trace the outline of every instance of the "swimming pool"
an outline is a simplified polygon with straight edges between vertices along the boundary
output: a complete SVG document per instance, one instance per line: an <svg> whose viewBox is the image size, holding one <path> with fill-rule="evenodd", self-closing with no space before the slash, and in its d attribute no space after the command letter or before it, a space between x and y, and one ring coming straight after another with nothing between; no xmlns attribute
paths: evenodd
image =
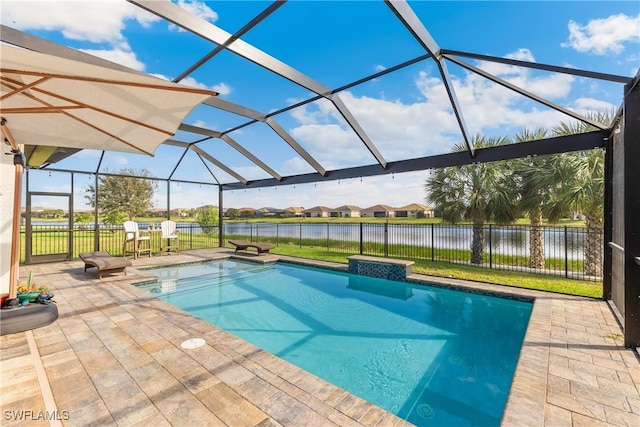
<svg viewBox="0 0 640 427"><path fill-rule="evenodd" d="M236 260L223 260L146 270L159 277L158 281L139 285L160 298L417 425L499 425L532 308L532 303L437 287L384 280L337 271L283 263L260 264Z"/></svg>

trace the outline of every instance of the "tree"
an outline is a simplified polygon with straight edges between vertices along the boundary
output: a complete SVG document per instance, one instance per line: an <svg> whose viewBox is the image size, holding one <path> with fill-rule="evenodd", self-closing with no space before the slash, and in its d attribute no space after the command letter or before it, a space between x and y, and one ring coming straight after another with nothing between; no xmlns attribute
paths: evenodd
<svg viewBox="0 0 640 427"><path fill-rule="evenodd" d="M127 215L121 212L110 212L105 215L103 219L104 224L108 226L112 226L121 224L127 220Z"/></svg>
<svg viewBox="0 0 640 427"><path fill-rule="evenodd" d="M94 217L95 216L88 212L79 212L74 214L74 222L80 225L80 228L85 228L87 224L93 221Z"/></svg>
<svg viewBox="0 0 640 427"><path fill-rule="evenodd" d="M146 168L139 171L127 168L119 170L116 174L100 175L99 180L98 205L99 209L105 213L124 212L127 216L129 220L134 220L136 216L142 215L153 207L152 199L157 185L155 181L148 179L152 175ZM89 185L84 196L90 206L95 208L95 186Z"/></svg>
<svg viewBox="0 0 640 427"><path fill-rule="evenodd" d="M236 219L240 217L240 213L238 209L236 208L228 208L225 213L228 218L231 219Z"/></svg>
<svg viewBox="0 0 640 427"><path fill-rule="evenodd" d="M219 212L217 208L212 207L208 207L199 211L197 216L197 220L202 229L205 234L210 235L214 235L216 232L216 227L218 224L218 219Z"/></svg>
<svg viewBox="0 0 640 427"><path fill-rule="evenodd" d="M53 219L63 217L65 213L63 209L43 209L40 215L44 218Z"/></svg>
<svg viewBox="0 0 640 427"><path fill-rule="evenodd" d="M585 216L586 233L584 248L584 269L586 275L602 276L604 243L603 235L604 201L605 184L604 179L604 152L600 149L572 153L569 157L573 174L561 187L558 203L571 206ZM592 125L582 122L563 123L553 129L555 135L561 136L587 132L596 130ZM614 112L589 114L590 118L604 124L610 123L614 116Z"/></svg>
<svg viewBox="0 0 640 427"><path fill-rule="evenodd" d="M499 223L512 223L517 217L517 189L513 182L513 173L506 162L474 164L457 167L449 167L436 170L426 181L427 200L435 205L442 214L443 220L454 224L463 220L471 220L473 225L473 235L471 252L471 263L482 264L484 251L484 223L493 220ZM486 138L477 134L472 141L475 148L482 148L501 145L509 143L509 138ZM453 151L462 151L467 148L462 144L456 144Z"/></svg>
<svg viewBox="0 0 640 427"><path fill-rule="evenodd" d="M530 222L529 244L530 260L530 268L545 269L543 217L547 218L550 223L558 222L569 207L559 203L559 192L563 182L567 181L572 175L573 171L567 155L563 154L549 156L538 156L516 160L512 164L517 179L519 194L519 210L527 216ZM524 142L543 139L547 137L547 130L540 128L532 131L524 129L514 136L517 142Z"/></svg>

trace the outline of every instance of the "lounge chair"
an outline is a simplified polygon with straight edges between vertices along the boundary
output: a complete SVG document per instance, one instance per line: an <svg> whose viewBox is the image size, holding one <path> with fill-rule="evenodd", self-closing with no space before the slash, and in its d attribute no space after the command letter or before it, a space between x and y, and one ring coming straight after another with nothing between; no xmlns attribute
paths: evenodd
<svg viewBox="0 0 640 427"><path fill-rule="evenodd" d="M229 240L229 243L235 247L235 252L238 252L239 250L246 251L250 248L256 248L258 255L264 253L269 254L270 249L274 248L274 245L266 243L261 244L259 243L253 243L245 241L237 240Z"/></svg>
<svg viewBox="0 0 640 427"><path fill-rule="evenodd" d="M127 221L122 224L125 231L125 237L122 250L123 256L126 256L127 251L126 250L129 243L133 243L133 249L134 259L137 259L141 253L147 252L150 258L151 256L151 238L148 231L140 231L136 222L132 221Z"/></svg>
<svg viewBox="0 0 640 427"><path fill-rule="evenodd" d="M99 252L81 253L78 255L85 263L84 271L86 272L88 268L94 267L98 269L99 278L101 279L104 272L123 272L126 276L126 267L131 266L132 265L131 261L124 257L119 257L111 256L107 251L97 251Z"/></svg>

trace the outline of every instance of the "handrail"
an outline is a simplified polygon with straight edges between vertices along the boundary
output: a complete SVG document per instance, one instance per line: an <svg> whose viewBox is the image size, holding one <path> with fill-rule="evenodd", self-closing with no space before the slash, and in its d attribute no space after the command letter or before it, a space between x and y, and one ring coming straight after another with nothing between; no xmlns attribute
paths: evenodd
<svg viewBox="0 0 640 427"><path fill-rule="evenodd" d="M612 242L608 242L608 245L612 248L616 249L624 253L624 248L622 246L615 244L617 243Z"/></svg>

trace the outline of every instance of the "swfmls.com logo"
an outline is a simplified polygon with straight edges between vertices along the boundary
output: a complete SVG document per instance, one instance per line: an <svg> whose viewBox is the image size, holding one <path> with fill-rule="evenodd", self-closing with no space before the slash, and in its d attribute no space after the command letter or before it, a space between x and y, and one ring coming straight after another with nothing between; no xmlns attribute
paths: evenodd
<svg viewBox="0 0 640 427"><path fill-rule="evenodd" d="M69 411L44 411L22 410L4 410L4 419L8 421L12 420L15 421L33 421L46 420L50 421L55 420L61 421L64 420L69 420Z"/></svg>

